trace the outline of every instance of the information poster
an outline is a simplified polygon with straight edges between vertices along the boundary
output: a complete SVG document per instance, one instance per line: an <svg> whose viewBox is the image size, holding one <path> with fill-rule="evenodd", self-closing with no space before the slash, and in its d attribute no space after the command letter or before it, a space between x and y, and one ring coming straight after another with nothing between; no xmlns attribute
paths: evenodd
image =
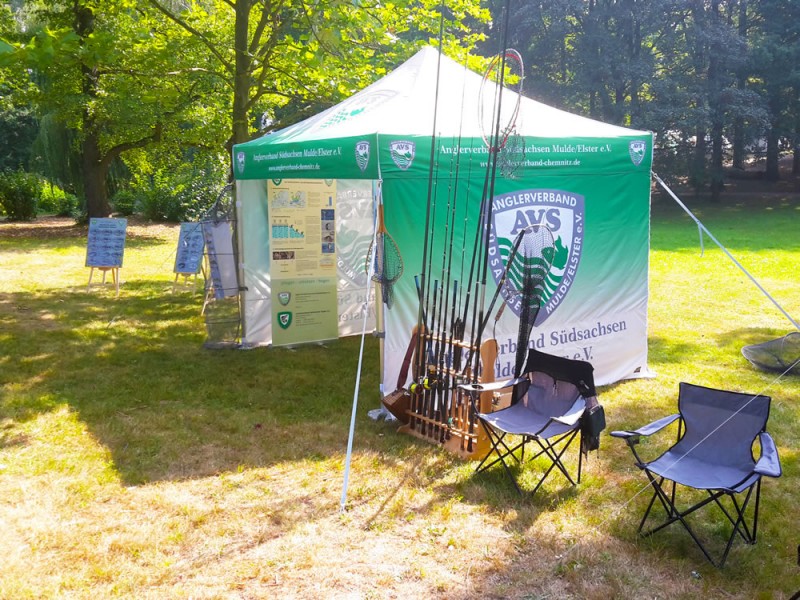
<svg viewBox="0 0 800 600"><path fill-rule="evenodd" d="M270 228L270 268L272 287L273 344L278 345L290 345L338 338L338 310L336 240L336 185L334 180L269 180L268 193Z"/></svg>
<svg viewBox="0 0 800 600"><path fill-rule="evenodd" d="M90 218L86 260L85 267L93 267L118 268L122 267L127 223L127 219L103 218Z"/></svg>
<svg viewBox="0 0 800 600"><path fill-rule="evenodd" d="M183 222L180 227L179 237L174 268L174 273L185 274L196 274L200 268L205 245L201 223Z"/></svg>
<svg viewBox="0 0 800 600"><path fill-rule="evenodd" d="M226 221L206 222L202 224L203 235L208 256L210 273L213 287L214 296L216 300L237 295L239 291L233 247L231 225Z"/></svg>

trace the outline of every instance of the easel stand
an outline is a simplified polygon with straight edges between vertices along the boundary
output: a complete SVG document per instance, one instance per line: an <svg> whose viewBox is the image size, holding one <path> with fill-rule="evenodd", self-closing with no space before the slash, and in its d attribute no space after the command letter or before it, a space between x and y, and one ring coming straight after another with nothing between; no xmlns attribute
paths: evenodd
<svg viewBox="0 0 800 600"><path fill-rule="evenodd" d="M193 293L197 291L198 273L176 273L172 288L172 294L174 295L179 286L183 291L190 288ZM179 284L179 278L183 279Z"/></svg>
<svg viewBox="0 0 800 600"><path fill-rule="evenodd" d="M95 283L94 286L105 286L106 284L107 271L111 271L112 279L112 283L115 287L116 291L116 297L119 297L120 280L119 275L119 267L90 267L90 272L87 287L87 291L91 291L93 274L95 268L102 272L102 279L101 283Z"/></svg>

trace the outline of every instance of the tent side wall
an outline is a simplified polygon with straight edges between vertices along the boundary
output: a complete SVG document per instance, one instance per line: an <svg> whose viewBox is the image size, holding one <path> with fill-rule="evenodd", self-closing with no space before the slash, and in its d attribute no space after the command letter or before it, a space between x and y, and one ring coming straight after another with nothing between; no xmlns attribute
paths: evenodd
<svg viewBox="0 0 800 600"><path fill-rule="evenodd" d="M243 289L243 320L242 345L247 346L270 344L272 340L272 317L270 275L270 248L269 221L266 180L239 180L236 184L238 231L240 246L240 278Z"/></svg>
<svg viewBox="0 0 800 600"><path fill-rule="evenodd" d="M647 134L621 139L562 140L528 140L529 146L567 149L551 160L554 166L521 168L513 178L496 177L493 210L493 227L500 238L512 239L518 228L539 222L548 226L557 238L558 250L549 278L548 299L540 311L531 341L542 351L593 362L597 384L650 375L647 366L647 303L648 291L651 136ZM385 366L383 376L387 393L393 391L409 338L418 318L418 294L414 276L429 270L424 303L426 312L439 311L426 319L449 336L454 316L441 313L442 296L450 304L454 293L464 302L487 161L471 165L465 160L460 166L457 177L441 177L434 182L426 267L423 262L428 181L425 165L431 149L425 138L415 139L415 162L420 159L419 169L385 168L384 195L387 228L400 247L406 271L395 287L396 303L386 314ZM510 376L516 349L518 319L508 309L495 326L493 314L483 338L496 337L500 351L496 368L498 377ZM486 308L497 286L490 269L483 294ZM631 155L630 145L646 144L645 155ZM461 140L463 147L480 148L482 141ZM592 148L608 148L605 160L598 158ZM391 146L391 139L381 143L383 153ZM580 153L581 146L587 149L588 159Z"/></svg>
<svg viewBox="0 0 800 600"><path fill-rule="evenodd" d="M363 327L363 304L368 301L367 327L370 332L375 328L374 292L369 284L364 267L364 260L372 239L373 219L373 182L369 180L338 180L337 184L336 221L337 297L338 336L359 334ZM258 179L237 180L237 216L239 227L240 257L240 277L243 287L242 344L247 347L273 344L273 315L271 266L271 223L268 191L271 181Z"/></svg>

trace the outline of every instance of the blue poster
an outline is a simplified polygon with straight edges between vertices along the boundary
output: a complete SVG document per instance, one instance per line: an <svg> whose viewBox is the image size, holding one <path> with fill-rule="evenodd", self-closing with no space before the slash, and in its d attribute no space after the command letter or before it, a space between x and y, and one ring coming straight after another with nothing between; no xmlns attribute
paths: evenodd
<svg viewBox="0 0 800 600"><path fill-rule="evenodd" d="M102 267L117 268L122 267L127 223L127 219L105 218L91 218L89 226L86 261L85 267Z"/></svg>
<svg viewBox="0 0 800 600"><path fill-rule="evenodd" d="M174 268L174 273L190 274L194 274L198 272L200 268L204 250L204 240L202 227L200 223L185 222L181 224Z"/></svg>
<svg viewBox="0 0 800 600"><path fill-rule="evenodd" d="M202 227L209 264L210 273L215 300L219 300L223 298L237 295L239 291L232 237L231 225L227 221L215 222L203 222Z"/></svg>

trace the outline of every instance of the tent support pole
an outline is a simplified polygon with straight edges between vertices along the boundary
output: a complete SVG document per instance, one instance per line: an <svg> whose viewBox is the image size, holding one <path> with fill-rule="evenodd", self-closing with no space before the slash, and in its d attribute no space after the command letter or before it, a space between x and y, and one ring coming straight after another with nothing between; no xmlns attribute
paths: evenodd
<svg viewBox="0 0 800 600"><path fill-rule="evenodd" d="M367 280L364 301L362 308L362 331L352 407L344 471L343 485L340 503L340 511L345 513L352 453L352 448L354 436L361 376L369 306L369 297L374 271L374 261L370 261L367 270ZM377 240L378 212L376 208L374 215L372 244L375 245ZM382 195L382 179L379 179L378 192ZM383 372L379 377L383 382Z"/></svg>

